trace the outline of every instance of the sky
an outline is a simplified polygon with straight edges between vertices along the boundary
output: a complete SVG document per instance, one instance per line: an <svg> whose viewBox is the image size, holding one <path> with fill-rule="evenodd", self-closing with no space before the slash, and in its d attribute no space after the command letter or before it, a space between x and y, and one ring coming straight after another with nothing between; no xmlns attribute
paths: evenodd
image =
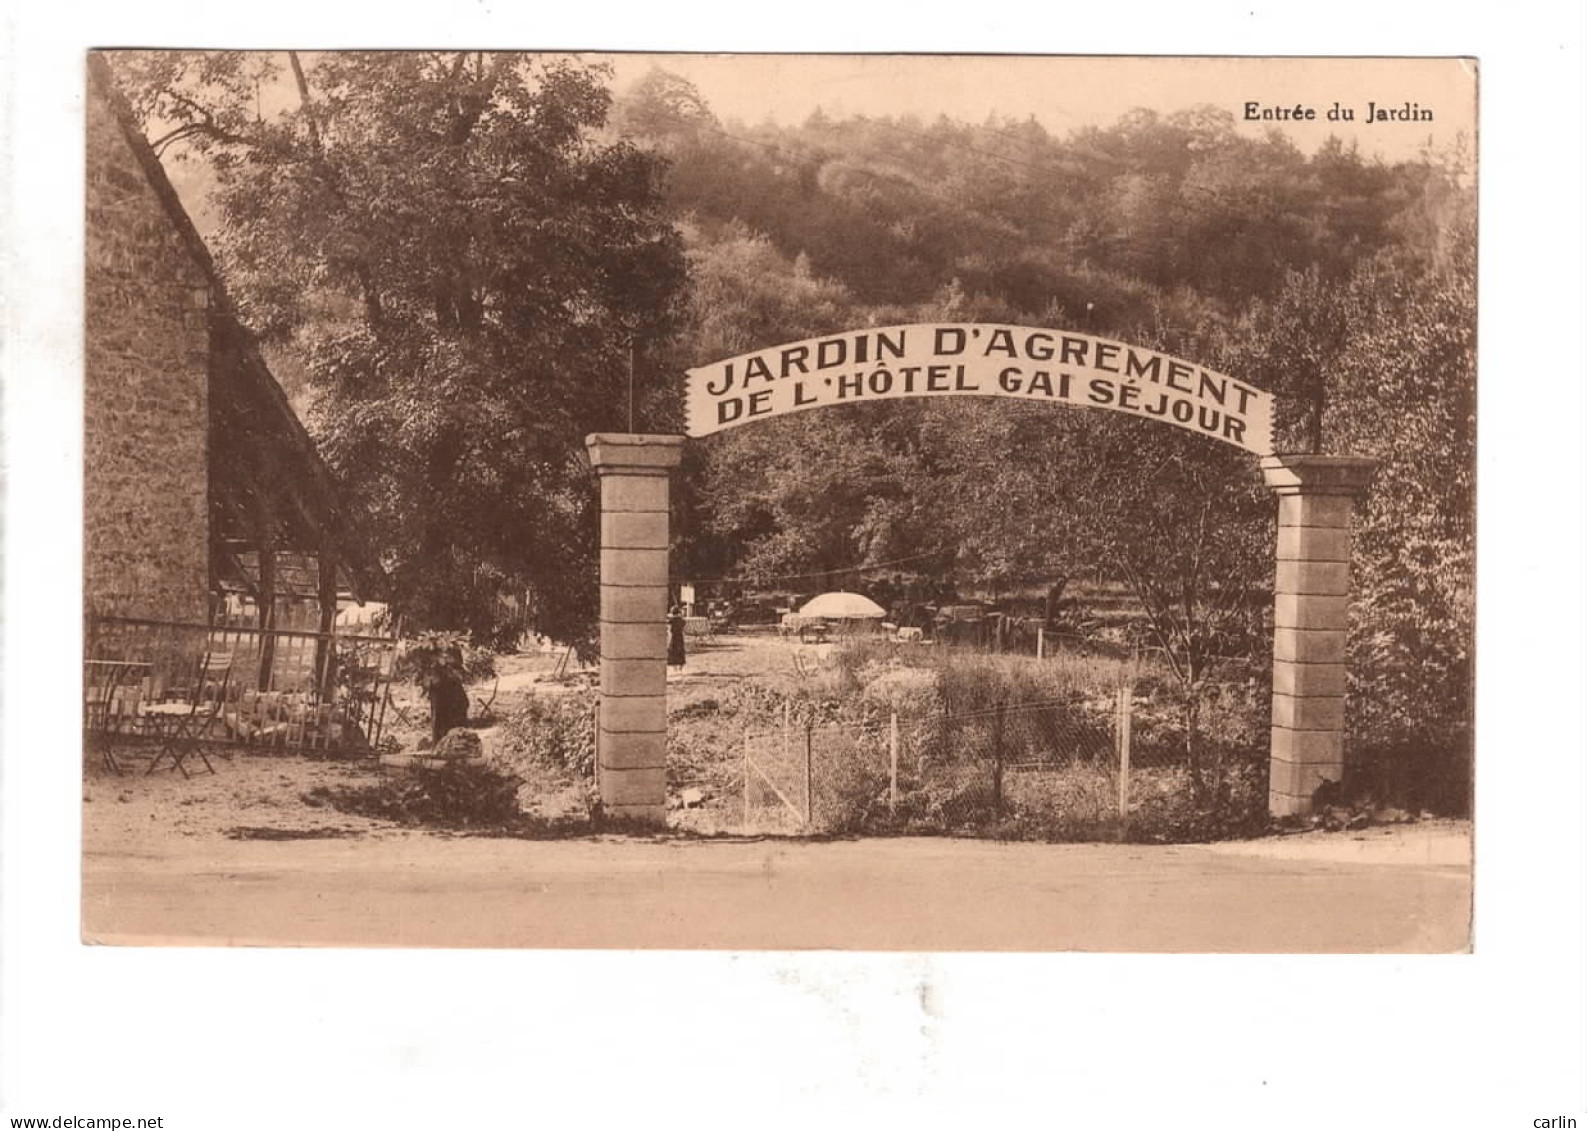
<svg viewBox="0 0 1587 1131"><path fill-rule="evenodd" d="M984 122L991 115L1019 120L1034 117L1049 133L1061 137L1084 126L1108 126L1131 109L1143 106L1165 114L1205 103L1229 111L1241 132L1256 138L1276 128L1309 154L1332 134L1390 162L1414 158L1428 145L1447 151L1463 133L1469 142L1476 135L1477 61L1458 58L1300 58L970 54L735 54L729 53L580 53L585 61L609 63L614 71L613 91L623 93L655 66L689 79L723 122L800 124L818 107L831 117L915 115L927 123L940 115L968 123ZM1433 114L1432 120L1367 122L1368 103L1399 109L1409 104ZM265 91L264 107L296 105L297 95L284 72L274 91ZM1312 120L1262 118L1262 111L1301 106L1314 112ZM1258 102L1256 120L1245 121L1247 102ZM1336 103L1355 118L1328 117Z"/></svg>
<svg viewBox="0 0 1587 1131"><path fill-rule="evenodd" d="M994 116L1022 121L1033 116L1051 135L1062 137L1084 126L1108 126L1133 108L1146 107L1165 115L1198 105L1212 105L1233 114L1238 131L1255 138L1277 129L1308 154L1333 135L1389 162L1415 158L1428 146L1444 152L1475 138L1477 101L1476 61L1457 58L1310 58L889 54L628 53L582 53L579 58L612 66L614 91L621 94L656 66L689 79L722 122L800 124L818 107L831 117L913 115L928 123L940 115L975 124ZM168 171L202 233L211 234L217 221L206 199L210 176L198 163L166 161ZM1368 104L1397 108L1410 104L1433 115L1432 121L1367 122ZM264 112L297 105L297 93L283 68L276 84L261 94ZM1312 120L1262 118L1263 111L1311 109ZM1329 115L1335 104L1354 113L1353 121ZM1258 103L1256 121L1245 121L1249 101Z"/></svg>
<svg viewBox="0 0 1587 1131"><path fill-rule="evenodd" d="M1206 103L1234 114L1239 130L1254 137L1278 128L1306 152L1314 151L1331 133L1359 144L1362 153L1391 161L1414 157L1429 141L1440 150L1451 147L1461 133L1473 138L1476 118L1476 62L1468 59L1182 57L962 55L811 55L633 54L584 56L613 64L616 90L623 91L655 65L691 80L720 119L755 123L769 119L785 126L800 123L818 106L831 117L915 115L928 122L940 114L973 124L994 114L1020 120L1033 116L1049 132L1062 137L1078 127L1110 124L1135 106L1166 113ZM1432 121L1366 121L1368 103L1400 109L1408 103L1433 114ZM1262 120L1262 109L1310 107L1313 120ZM1336 103L1355 114L1352 121L1327 117ZM1257 120L1245 122L1246 102L1258 102Z"/></svg>

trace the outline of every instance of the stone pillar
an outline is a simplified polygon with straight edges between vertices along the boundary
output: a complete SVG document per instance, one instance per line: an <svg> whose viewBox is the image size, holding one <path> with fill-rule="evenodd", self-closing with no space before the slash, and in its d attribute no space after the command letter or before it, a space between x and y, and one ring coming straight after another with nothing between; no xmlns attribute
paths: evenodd
<svg viewBox="0 0 1587 1131"><path fill-rule="evenodd" d="M591 464L599 476L601 494L600 637L601 695L597 728L597 778L604 811L611 816L661 823L665 820L666 679L670 473L681 460L683 436L600 433L585 438Z"/></svg>
<svg viewBox="0 0 1587 1131"><path fill-rule="evenodd" d="M1277 817L1310 813L1315 790L1325 781L1338 782L1343 779L1347 627L1352 519L1355 501L1367 488L1377 463L1372 459L1346 456L1276 455L1262 459L1263 478L1279 497L1275 590L1273 686L1269 798L1270 812Z"/></svg>

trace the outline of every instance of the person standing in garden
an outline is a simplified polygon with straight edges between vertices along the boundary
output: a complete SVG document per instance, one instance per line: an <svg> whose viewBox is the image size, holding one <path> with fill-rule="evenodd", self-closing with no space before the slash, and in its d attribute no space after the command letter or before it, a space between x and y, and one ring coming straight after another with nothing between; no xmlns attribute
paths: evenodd
<svg viewBox="0 0 1587 1131"><path fill-rule="evenodd" d="M667 664L682 669L685 663L685 648L684 633L685 619L680 605L674 604L667 615L668 640Z"/></svg>

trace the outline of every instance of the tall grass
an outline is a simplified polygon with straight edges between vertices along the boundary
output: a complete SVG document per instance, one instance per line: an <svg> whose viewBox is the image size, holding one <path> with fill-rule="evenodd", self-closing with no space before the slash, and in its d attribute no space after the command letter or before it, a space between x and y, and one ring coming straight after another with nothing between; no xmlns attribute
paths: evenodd
<svg viewBox="0 0 1587 1131"><path fill-rule="evenodd" d="M946 708L957 713L993 708L1000 703L1009 705L1077 696L1096 698L1114 694L1120 686L1152 671L1151 662L1058 652L1043 660L1020 656L866 639L847 642L833 651L831 680L834 690L842 695L859 692L887 671L905 668L935 672Z"/></svg>

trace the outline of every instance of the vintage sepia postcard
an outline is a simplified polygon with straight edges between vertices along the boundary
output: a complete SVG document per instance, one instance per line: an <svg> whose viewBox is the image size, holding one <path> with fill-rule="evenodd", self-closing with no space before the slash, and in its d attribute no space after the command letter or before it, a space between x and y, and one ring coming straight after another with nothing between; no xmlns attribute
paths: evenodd
<svg viewBox="0 0 1587 1131"><path fill-rule="evenodd" d="M1471 950L1476 532L1476 237L1478 64L1470 58L1336 58L100 50L86 57L81 938L102 944L881 951L1455 953Z"/></svg>

